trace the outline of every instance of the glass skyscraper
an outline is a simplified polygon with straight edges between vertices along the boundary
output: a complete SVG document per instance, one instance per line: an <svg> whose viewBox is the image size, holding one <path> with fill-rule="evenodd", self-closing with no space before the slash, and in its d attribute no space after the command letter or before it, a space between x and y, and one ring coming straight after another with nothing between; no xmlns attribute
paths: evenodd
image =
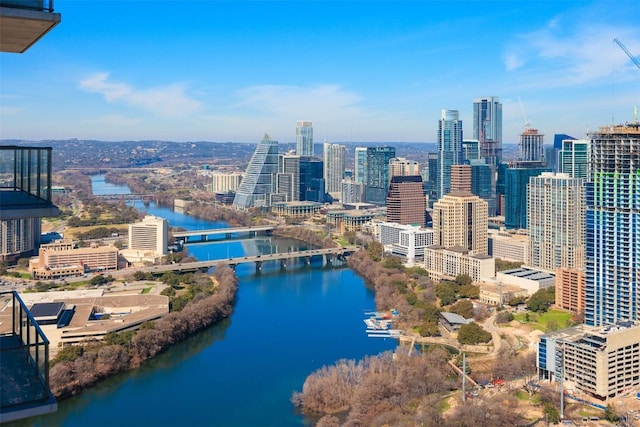
<svg viewBox="0 0 640 427"><path fill-rule="evenodd" d="M243 179L236 193L233 204L236 208L244 210L254 207L265 207L270 205L270 196L274 190L274 179L278 171L278 141L272 141L267 133L259 143L250 161Z"/></svg>
<svg viewBox="0 0 640 427"><path fill-rule="evenodd" d="M517 162L504 170L504 206L505 228L510 229L527 229L527 186L531 177L534 177L551 170L542 163L536 162Z"/></svg>
<svg viewBox="0 0 640 427"><path fill-rule="evenodd" d="M355 174L354 178L356 182L360 183L364 183L365 179L367 163L367 147L355 147L354 175Z"/></svg>
<svg viewBox="0 0 640 427"><path fill-rule="evenodd" d="M502 105L499 101L499 97L493 96L489 97L473 98L473 138L480 141L480 153L487 163L495 169L500 163L502 159Z"/></svg>
<svg viewBox="0 0 640 427"><path fill-rule="evenodd" d="M613 323L619 320L640 321L639 311L640 273L640 124L635 124L604 127L590 135L591 163L590 179L587 184L586 240L585 322L589 325L600 326Z"/></svg>
<svg viewBox="0 0 640 427"><path fill-rule="evenodd" d="M325 193L329 194L334 199L340 199L342 192L342 180L344 176L345 168L345 160L346 146L324 142L324 169Z"/></svg>
<svg viewBox="0 0 640 427"><path fill-rule="evenodd" d="M588 140L567 139L562 141L560 149L558 153L558 171L564 173L568 174L573 177L587 179L589 175L589 164L590 160L589 155L589 148L590 144Z"/></svg>
<svg viewBox="0 0 640 427"><path fill-rule="evenodd" d="M389 163L391 159L396 157L396 152L395 147L388 147L367 147L366 169L365 176L365 198L366 202L382 206L386 205L386 199L388 188L390 182L389 167Z"/></svg>
<svg viewBox="0 0 640 427"><path fill-rule="evenodd" d="M441 118L438 125L438 171L436 191L438 200L449 193L451 188L451 165L462 164L462 143L463 137L462 122L459 118L459 112L456 110L447 110L443 109L441 112Z"/></svg>
<svg viewBox="0 0 640 427"><path fill-rule="evenodd" d="M303 156L313 156L314 152L313 147L313 127L311 121L298 120L296 128L296 154Z"/></svg>

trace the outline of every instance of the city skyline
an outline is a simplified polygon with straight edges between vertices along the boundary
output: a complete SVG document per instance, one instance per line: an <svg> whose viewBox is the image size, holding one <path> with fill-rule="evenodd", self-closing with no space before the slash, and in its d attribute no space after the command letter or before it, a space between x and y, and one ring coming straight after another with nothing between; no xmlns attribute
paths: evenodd
<svg viewBox="0 0 640 427"><path fill-rule="evenodd" d="M86 3L73 0L56 0L56 11L62 14L62 23L23 54L0 53L0 139L57 139L214 141L257 142L265 131L281 142L294 142L297 119L313 120L317 142L383 141L436 142L438 116L441 109L459 110L465 138L472 138L473 98L497 96L503 105L503 144L515 144L527 121L546 135L565 133L579 138L605 124L632 122L634 105L640 104L640 71L612 39L618 37L637 58L640 53L640 3L625 0L612 7L609 2L546 2L544 9L534 2L456 2L455 15L447 2L292 2L160 1L160 7L132 1Z"/></svg>

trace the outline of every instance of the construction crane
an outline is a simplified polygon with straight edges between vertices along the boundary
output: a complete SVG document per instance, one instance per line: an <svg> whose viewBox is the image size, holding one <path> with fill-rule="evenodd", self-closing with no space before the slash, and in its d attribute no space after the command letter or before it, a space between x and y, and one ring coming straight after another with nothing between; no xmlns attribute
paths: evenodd
<svg viewBox="0 0 640 427"><path fill-rule="evenodd" d="M616 38L614 38L614 42L620 47L639 69L640 69L640 61L631 54L630 52L620 40Z"/></svg>
<svg viewBox="0 0 640 427"><path fill-rule="evenodd" d="M522 103L520 97L518 97L518 101L523 115L524 121L525 131L527 131L530 129L531 125L530 121L529 121Z"/></svg>

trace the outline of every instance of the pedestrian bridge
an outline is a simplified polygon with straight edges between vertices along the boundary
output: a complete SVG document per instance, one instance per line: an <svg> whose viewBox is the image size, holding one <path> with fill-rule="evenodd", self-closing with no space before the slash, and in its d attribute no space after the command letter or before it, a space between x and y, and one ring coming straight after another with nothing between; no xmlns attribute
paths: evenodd
<svg viewBox="0 0 640 427"><path fill-rule="evenodd" d="M174 232L172 233L175 239L184 240L183 243L192 243L209 241L210 239L215 240L221 240L220 236L224 239L240 238L242 236L254 237L260 234L263 235L270 235L275 227L273 226L254 226L250 227L222 228L213 229L195 230Z"/></svg>
<svg viewBox="0 0 640 427"><path fill-rule="evenodd" d="M324 257L329 264L334 258L343 259L358 250L358 246L350 246L345 247L314 249L299 251L268 254L251 256L246 256L212 260L192 262L184 262L180 263L139 268L136 268L136 271L155 273L160 273L170 271L184 272L201 270L205 271L219 264L224 264L234 268L239 264L248 263L255 263L256 270L261 270L263 262L279 262L281 267L285 268L288 263L296 259L303 259L306 264L310 264L312 257Z"/></svg>

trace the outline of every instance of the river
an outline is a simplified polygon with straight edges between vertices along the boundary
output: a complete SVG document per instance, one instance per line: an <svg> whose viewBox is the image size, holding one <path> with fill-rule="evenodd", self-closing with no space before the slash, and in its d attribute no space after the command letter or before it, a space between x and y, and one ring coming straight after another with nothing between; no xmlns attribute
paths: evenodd
<svg viewBox="0 0 640 427"><path fill-rule="evenodd" d="M346 267L332 267L315 260L309 267L299 263L283 271L277 262L263 264L262 272L256 272L254 265L239 265L236 272L240 280L237 302L231 318L175 346L138 369L111 378L77 396L61 401L57 413L32 419L15 425L86 427L92 426L300 426L313 424L313 420L296 413L290 399L292 392L300 390L307 375L324 365L329 365L340 359L356 359L396 348L397 342L389 338L368 338L365 332L364 312L374 309L373 292L365 286L362 279ZM258 238L242 241L188 245L189 253L201 260L250 255L305 246L291 240L275 238ZM166 218L171 226L195 229L223 227L223 223L201 220L152 204L145 207L140 201L135 205L150 214ZM93 177L94 192L108 194L126 191L126 187L108 185Z"/></svg>

